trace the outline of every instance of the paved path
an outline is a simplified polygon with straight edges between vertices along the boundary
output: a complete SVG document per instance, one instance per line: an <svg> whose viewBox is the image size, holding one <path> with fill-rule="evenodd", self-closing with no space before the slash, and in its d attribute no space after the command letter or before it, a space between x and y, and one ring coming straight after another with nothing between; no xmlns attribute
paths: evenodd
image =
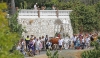
<svg viewBox="0 0 100 58"><path fill-rule="evenodd" d="M63 58L61 57L68 58L81 58L80 54L85 50L89 50L94 48L89 48L91 49L78 50L71 49L63 50L60 52L58 49L59 57L59 58ZM48 58L46 55L46 51L41 51L40 55L37 55L33 57L24 57L27 58ZM53 53L56 51L51 51Z"/></svg>

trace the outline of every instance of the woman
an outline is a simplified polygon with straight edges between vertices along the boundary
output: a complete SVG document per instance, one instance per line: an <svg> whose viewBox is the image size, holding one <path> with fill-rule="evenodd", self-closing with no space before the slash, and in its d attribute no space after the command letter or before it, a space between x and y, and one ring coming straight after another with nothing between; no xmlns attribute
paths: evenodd
<svg viewBox="0 0 100 58"><path fill-rule="evenodd" d="M80 38L78 36L76 39L75 49L80 49Z"/></svg>
<svg viewBox="0 0 100 58"><path fill-rule="evenodd" d="M33 53L32 54L32 55L35 54L34 44L33 39L30 39L29 46L29 52Z"/></svg>

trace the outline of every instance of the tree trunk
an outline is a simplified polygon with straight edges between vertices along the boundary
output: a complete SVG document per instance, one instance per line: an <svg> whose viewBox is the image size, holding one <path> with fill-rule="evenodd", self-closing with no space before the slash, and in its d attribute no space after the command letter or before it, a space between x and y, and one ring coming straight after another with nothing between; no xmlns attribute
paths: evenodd
<svg viewBox="0 0 100 58"><path fill-rule="evenodd" d="M11 0L11 15L13 15L16 11L15 7L15 3L14 0Z"/></svg>

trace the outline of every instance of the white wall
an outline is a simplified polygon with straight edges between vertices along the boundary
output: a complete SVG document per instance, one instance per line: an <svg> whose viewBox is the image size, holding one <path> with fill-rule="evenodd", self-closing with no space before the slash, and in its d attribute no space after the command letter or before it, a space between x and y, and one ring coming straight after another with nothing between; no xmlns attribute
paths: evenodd
<svg viewBox="0 0 100 58"><path fill-rule="evenodd" d="M71 38L73 34L72 26L71 26L70 18L69 15L70 14L69 11L65 11L61 13L60 12L58 18L57 18L57 16L53 15L53 13L51 15L49 13L51 13L52 10L51 11L49 10L49 11L46 11L47 12L47 15L43 14L40 16L40 18L36 15L36 16L31 16L34 15L34 13L35 11L31 13L30 12L28 13L28 12L25 13L25 11L24 12L19 12L18 20L19 24L22 24L23 28L27 31L27 33L24 32L22 33L22 36L26 37L27 35L35 35L37 37L48 35L49 37L54 37L55 33L57 32L57 28L56 28L56 25L54 24L55 20L57 20L59 18L63 22L63 26L64 26L64 33L68 33L70 35ZM27 14L27 15L24 15L24 14ZM47 15L50 15L50 16L47 16ZM30 24L30 21L31 21L31 24ZM60 28L59 31L60 31ZM45 13L45 11L44 12ZM32 10L33 11L33 10ZM53 11L54 12L54 11ZM29 14L30 13L30 14ZM66 14L67 13L67 14Z"/></svg>

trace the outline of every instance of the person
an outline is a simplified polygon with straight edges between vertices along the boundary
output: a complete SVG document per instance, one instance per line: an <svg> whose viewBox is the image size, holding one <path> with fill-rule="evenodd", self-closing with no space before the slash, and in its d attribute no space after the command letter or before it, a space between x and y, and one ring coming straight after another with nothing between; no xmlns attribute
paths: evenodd
<svg viewBox="0 0 100 58"><path fill-rule="evenodd" d="M40 55L41 47L41 43L38 38L36 41L36 53L40 52L39 53Z"/></svg>
<svg viewBox="0 0 100 58"><path fill-rule="evenodd" d="M45 49L45 39L43 35L41 40L42 42L43 49Z"/></svg>
<svg viewBox="0 0 100 58"><path fill-rule="evenodd" d="M37 2L34 6L34 10L37 10Z"/></svg>
<svg viewBox="0 0 100 58"><path fill-rule="evenodd" d="M17 45L16 50L21 51L21 45L20 40Z"/></svg>
<svg viewBox="0 0 100 58"><path fill-rule="evenodd" d="M28 35L26 39L25 38L26 46L26 50L28 50L28 46L30 39Z"/></svg>
<svg viewBox="0 0 100 58"><path fill-rule="evenodd" d="M81 46L83 50L85 47L85 39L86 38L82 37L82 44L81 42L82 46Z"/></svg>
<svg viewBox="0 0 100 58"><path fill-rule="evenodd" d="M16 50L20 51L23 55L26 55L25 48L25 43L24 39L21 39L18 43L17 48L16 46Z"/></svg>
<svg viewBox="0 0 100 58"><path fill-rule="evenodd" d="M34 37L34 35L31 35L30 39L33 39Z"/></svg>
<svg viewBox="0 0 100 58"><path fill-rule="evenodd" d="M46 35L45 40L45 45L46 43L49 39L48 40L48 35Z"/></svg>
<svg viewBox="0 0 100 58"><path fill-rule="evenodd" d="M86 42L86 48L89 48L90 46L90 37L88 35L86 39L85 38Z"/></svg>
<svg viewBox="0 0 100 58"><path fill-rule="evenodd" d="M76 38L75 49L80 49L80 45L81 41L80 43L80 38L78 37Z"/></svg>
<svg viewBox="0 0 100 58"><path fill-rule="evenodd" d="M46 8L45 4L44 6L43 4L41 7L41 10L45 10Z"/></svg>
<svg viewBox="0 0 100 58"><path fill-rule="evenodd" d="M52 10L56 10L56 9L55 5L52 5Z"/></svg>
<svg viewBox="0 0 100 58"><path fill-rule="evenodd" d="M69 35L69 45L68 49L70 49L72 44L72 37L71 39Z"/></svg>
<svg viewBox="0 0 100 58"><path fill-rule="evenodd" d="M51 47L52 43L48 40L46 43L46 49L53 49Z"/></svg>
<svg viewBox="0 0 100 58"><path fill-rule="evenodd" d="M29 46L29 53L30 51L32 55L35 55L34 44L36 42L33 42L33 39L30 39Z"/></svg>
<svg viewBox="0 0 100 58"><path fill-rule="evenodd" d="M41 37L39 37L39 42L40 40L41 44L40 48L42 49L43 48L42 41Z"/></svg>
<svg viewBox="0 0 100 58"><path fill-rule="evenodd" d="M36 52L36 40L37 39L33 38L34 48L34 55L36 55L35 50Z"/></svg>
<svg viewBox="0 0 100 58"><path fill-rule="evenodd" d="M74 47L75 49L76 41L76 37L77 39L76 35L73 35L72 40L73 38Z"/></svg>
<svg viewBox="0 0 100 58"><path fill-rule="evenodd" d="M38 38L34 37L33 42L35 42L34 47L35 52L36 51L36 43L37 39ZM35 53L35 54L36 54L37 53Z"/></svg>
<svg viewBox="0 0 100 58"><path fill-rule="evenodd" d="M61 53L63 42L61 39L62 38L59 38L58 43L60 50Z"/></svg>
<svg viewBox="0 0 100 58"><path fill-rule="evenodd" d="M65 37L63 41L64 41L64 48L67 49L69 48L69 36Z"/></svg>
<svg viewBox="0 0 100 58"><path fill-rule="evenodd" d="M34 38L35 42L37 39L35 36Z"/></svg>

